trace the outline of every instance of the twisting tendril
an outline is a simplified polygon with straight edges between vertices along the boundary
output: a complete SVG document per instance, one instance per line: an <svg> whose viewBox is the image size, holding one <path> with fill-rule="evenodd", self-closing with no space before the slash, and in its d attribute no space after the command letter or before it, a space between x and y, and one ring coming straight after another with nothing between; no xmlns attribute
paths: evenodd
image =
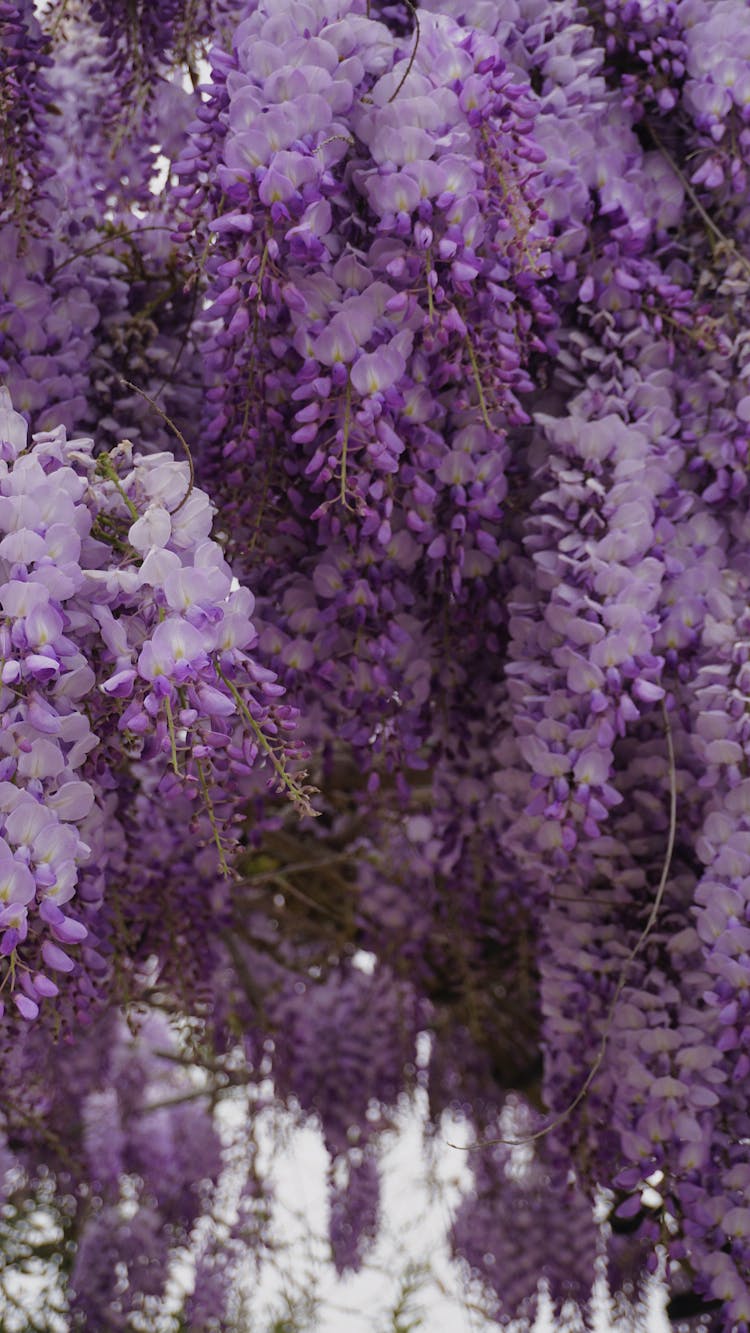
<svg viewBox="0 0 750 1333"><path fill-rule="evenodd" d="M521 1147L542 1139L565 1122L585 1099L603 1063L607 1051L615 1014L625 987L629 970L654 928L664 896L675 845L677 821L677 786L675 752L671 726L666 706L662 703L662 710L668 754L670 794L669 826L666 850L660 879L646 924L630 952L624 960L607 1014L598 1050L582 1086L567 1107L539 1130L529 1135L512 1138L501 1137L481 1140L469 1145L464 1145L448 1142L448 1146L467 1152L495 1145Z"/></svg>
<svg viewBox="0 0 750 1333"><path fill-rule="evenodd" d="M413 17L415 28L415 39L413 48L405 71L398 85L393 93L388 99L388 104L392 103L400 93L413 68L419 46L421 34L419 19L417 9L411 0L404 0Z"/></svg>
<svg viewBox="0 0 750 1333"><path fill-rule="evenodd" d="M139 394L159 415L180 441L185 452L189 470L189 483L186 492L174 510L169 511L172 515L178 513L186 503L190 496L195 485L195 472L194 463L191 451L184 436L175 423L150 395L133 383L121 376L117 376L121 384Z"/></svg>

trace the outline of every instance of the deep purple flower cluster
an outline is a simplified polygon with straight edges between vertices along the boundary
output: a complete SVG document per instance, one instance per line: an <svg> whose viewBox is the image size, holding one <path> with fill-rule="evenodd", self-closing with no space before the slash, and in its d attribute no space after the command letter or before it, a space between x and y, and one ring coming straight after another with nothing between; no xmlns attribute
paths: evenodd
<svg viewBox="0 0 750 1333"><path fill-rule="evenodd" d="M347 972L338 973L328 982L286 993L272 1012L272 1022L284 1039L273 1063L278 1091L292 1094L303 1110L318 1117L330 1155L344 1154L353 1137L355 1142L377 1132L377 1103L393 1104L404 1082L403 1068L413 1057L413 1045L417 1026L414 999L408 986L398 986L384 968L371 975L355 966Z"/></svg>
<svg viewBox="0 0 750 1333"><path fill-rule="evenodd" d="M35 15L32 0L5 0L0 7L0 199L0 218L5 215L9 207L30 208L36 193L51 169L45 159L45 132L48 128L47 106L51 91L44 72L52 63L46 49L46 38Z"/></svg>
<svg viewBox="0 0 750 1333"><path fill-rule="evenodd" d="M480 1273L493 1297L493 1316L504 1325L520 1314L531 1322L536 1316L540 1278L545 1278L549 1292L557 1307L570 1299L585 1305L593 1286L596 1251L596 1231L590 1202L560 1167L545 1161L543 1154L525 1162L514 1161L511 1150L502 1147L480 1149L472 1159L473 1186L456 1211L451 1238L455 1250L475 1273ZM535 1126L533 1116L523 1116L528 1132Z"/></svg>

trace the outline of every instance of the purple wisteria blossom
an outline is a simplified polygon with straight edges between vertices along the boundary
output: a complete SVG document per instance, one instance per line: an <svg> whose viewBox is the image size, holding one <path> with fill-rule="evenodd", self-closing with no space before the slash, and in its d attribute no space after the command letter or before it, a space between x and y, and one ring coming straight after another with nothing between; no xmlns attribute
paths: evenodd
<svg viewBox="0 0 750 1333"><path fill-rule="evenodd" d="M2 0L0 14L0 1035L2 1044L0 1324L13 1321L3 1267L49 1274L50 1318L84 1330L180 1326L231 1333L248 1323L246 1274L274 1261L273 1202L255 1118L263 1109L318 1128L329 1157L329 1257L340 1274L363 1266L380 1227L380 1148L405 1104L421 1108L428 1142L458 1118L471 1145L469 1183L450 1223L451 1248L498 1322L533 1317L542 1275L554 1303L588 1301L598 1259L616 1289L637 1291L662 1262L673 1316L728 1333L750 1330L750 1017L750 525L750 337L750 16L745 0L156 0ZM213 1113L225 1095L246 1107L242 1130L222 1148ZM178 1294L171 1279L178 1253L195 1265L193 1290ZM53 1258L33 1232L40 1209L61 1240Z"/></svg>

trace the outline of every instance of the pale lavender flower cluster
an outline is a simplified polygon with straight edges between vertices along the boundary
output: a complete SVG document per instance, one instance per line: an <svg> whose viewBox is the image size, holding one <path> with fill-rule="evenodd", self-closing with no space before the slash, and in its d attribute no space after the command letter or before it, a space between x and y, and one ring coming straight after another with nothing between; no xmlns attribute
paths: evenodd
<svg viewBox="0 0 750 1333"><path fill-rule="evenodd" d="M741 194L746 190L748 157L750 152L750 78L747 65L750 54L750 19L746 7L728 0L720 0L716 5L682 3L679 14L685 25L687 79L684 91L684 104L703 140L711 145L691 179L712 189L726 184L732 194Z"/></svg>
<svg viewBox="0 0 750 1333"><path fill-rule="evenodd" d="M4 258L0 287L2 315L0 331L0 368L5 386L10 392L17 410L29 414L42 430L62 423L70 430L85 411L88 378L85 367L92 354L94 343L93 332L99 317L91 295L67 269L58 285L45 282L48 249L39 240L25 237L18 225L9 222L0 229Z"/></svg>
<svg viewBox="0 0 750 1333"><path fill-rule="evenodd" d="M537 587L542 580L550 592L539 624L537 606L520 603L513 607L509 672L512 695L519 703L516 714L521 752L534 771L533 786L541 789L530 811L561 822L560 845L568 853L575 845L580 830L595 838L609 808L621 799L611 784L615 739L649 706L665 697L660 681L663 659L654 652L655 614L663 573L661 562L654 558L656 507L680 461L679 453L658 463L645 433L625 425L619 416L608 414L592 422L576 415L561 419L538 417L554 449L548 465L554 485L538 501L539 516L525 541L537 568ZM530 700L526 690L532 679L537 690Z"/></svg>
<svg viewBox="0 0 750 1333"><path fill-rule="evenodd" d="M625 93L625 103L636 120L650 121L671 136L677 126L688 147L691 182L738 204L745 190L750 142L750 81L747 67L750 37L747 8L737 0L629 0L625 4L607 0L590 6L607 54L607 72L611 82Z"/></svg>
<svg viewBox="0 0 750 1333"><path fill-rule="evenodd" d="M84 941L88 928L69 911L82 866L98 854L83 838L81 824L113 784L112 768L124 759L152 765L165 793L178 786L207 811L222 863L226 859L219 822L236 803L238 781L252 770L259 756L270 760L275 779L305 795L285 770L289 744L283 738L293 719L272 673L248 655L257 635L250 619L253 595L237 586L210 532L214 515L206 494L191 486L188 465L163 454L132 458L129 446L94 460L91 440L67 440L64 428L29 438L27 426L2 390L0 485L0 590L2 655L0 705L3 718L0 769L2 900L0 949L7 961L1 982L25 1018L36 1018L40 998L58 993L48 972L72 972L75 963L63 947Z"/></svg>

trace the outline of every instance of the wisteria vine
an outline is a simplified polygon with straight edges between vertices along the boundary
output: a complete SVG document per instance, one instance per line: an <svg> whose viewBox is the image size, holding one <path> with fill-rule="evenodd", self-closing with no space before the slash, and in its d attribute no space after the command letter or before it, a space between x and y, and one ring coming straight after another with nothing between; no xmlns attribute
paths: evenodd
<svg viewBox="0 0 750 1333"><path fill-rule="evenodd" d="M0 1035L5 1064L0 1119L4 1198L0 1298L13 1304L12 1264L51 1259L32 1227L40 1206L60 1237L48 1313L82 1329L239 1329L241 1268L270 1251L271 1191L260 1170L252 1122L222 1145L215 1108L228 1096L317 1123L330 1158L330 1248L339 1274L359 1269L379 1234L381 1142L406 1099L426 1106L428 1138L450 1117L465 1122L471 1182L450 1224L454 1256L482 1285L491 1319L534 1318L542 1276L554 1302L589 1300L600 1254L613 1291L637 1292L661 1263L675 1321L724 1333L750 1331L750 1017L750 529L747 474L750 451L750 8L745 0L371 0L2 0L0 22ZM169 1274L187 1253L196 1279L177 1310ZM233 1179L236 1220L221 1207Z"/></svg>

